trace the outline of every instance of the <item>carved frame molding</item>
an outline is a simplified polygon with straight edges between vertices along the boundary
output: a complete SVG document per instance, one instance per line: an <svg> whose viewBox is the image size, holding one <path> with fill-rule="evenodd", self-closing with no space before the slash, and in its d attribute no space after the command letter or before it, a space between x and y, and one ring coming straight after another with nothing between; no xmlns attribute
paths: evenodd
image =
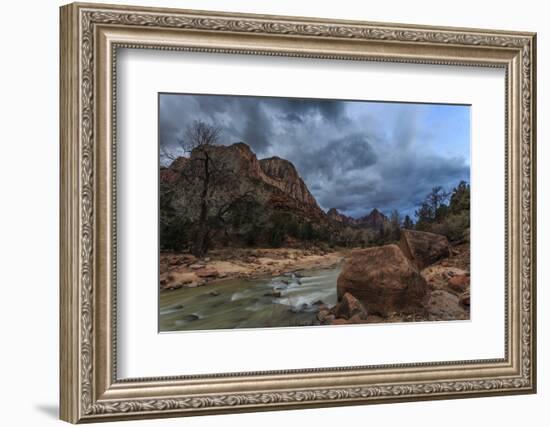
<svg viewBox="0 0 550 427"><path fill-rule="evenodd" d="M334 405L534 392L536 383L535 296L535 59L535 34L312 19L83 4L73 4L61 8L61 419L75 422ZM322 369L149 379L122 381L116 379L116 288L106 276L116 281L116 234L113 224L116 220L114 175L117 161L113 148L116 125L116 50L122 47L291 56L356 60L504 67L507 73L507 206L507 302L506 357L502 360L449 362L392 366ZM290 388L281 386L290 377L301 385ZM195 384L207 385L209 391L193 392ZM274 381L266 387L259 381L272 376ZM334 381L348 375L349 381Z"/></svg>

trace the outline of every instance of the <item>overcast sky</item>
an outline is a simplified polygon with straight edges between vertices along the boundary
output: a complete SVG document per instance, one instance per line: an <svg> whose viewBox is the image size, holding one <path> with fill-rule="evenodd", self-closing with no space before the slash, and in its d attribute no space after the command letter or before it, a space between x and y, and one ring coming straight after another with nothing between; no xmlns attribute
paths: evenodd
<svg viewBox="0 0 550 427"><path fill-rule="evenodd" d="M470 106L303 99L207 95L161 94L159 111L160 143L167 150L174 150L184 129L197 119L222 128L220 143L227 145L242 141L250 146L259 159L276 155L292 162L323 209L335 208L349 216L360 217L377 208L387 214L395 208L403 215L413 214L419 203L434 185L440 185L449 190L463 180L470 182Z"/></svg>

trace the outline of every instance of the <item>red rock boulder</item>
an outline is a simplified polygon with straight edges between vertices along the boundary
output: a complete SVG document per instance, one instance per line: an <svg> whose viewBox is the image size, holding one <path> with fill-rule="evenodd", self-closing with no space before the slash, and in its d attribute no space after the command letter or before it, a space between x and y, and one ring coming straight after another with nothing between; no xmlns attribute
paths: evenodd
<svg viewBox="0 0 550 427"><path fill-rule="evenodd" d="M345 260L342 271L337 280L337 293L339 301L343 300L344 295L348 293L352 295L364 305L370 314L378 314L387 318L393 312L404 313L418 313L424 310L428 289L426 282L410 259L406 257L396 244L363 249L354 249Z"/></svg>
<svg viewBox="0 0 550 427"><path fill-rule="evenodd" d="M448 240L445 236L434 233L403 229L400 236L399 246L407 258L413 261L419 271L443 258L450 257L450 249Z"/></svg>

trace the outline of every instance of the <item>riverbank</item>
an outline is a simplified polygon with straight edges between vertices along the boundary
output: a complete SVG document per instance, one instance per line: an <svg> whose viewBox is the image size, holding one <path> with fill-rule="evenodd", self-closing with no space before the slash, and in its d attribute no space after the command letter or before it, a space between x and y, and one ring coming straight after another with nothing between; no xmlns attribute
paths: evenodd
<svg viewBox="0 0 550 427"><path fill-rule="evenodd" d="M328 252L318 248L306 249L285 248L247 249L228 248L209 251L207 258L197 258L190 254L160 253L160 289L165 291L177 289L184 287L192 288L202 286L208 283L240 278L251 279L267 276L277 276L286 273L304 270L330 268L342 262L347 251L341 250Z"/></svg>

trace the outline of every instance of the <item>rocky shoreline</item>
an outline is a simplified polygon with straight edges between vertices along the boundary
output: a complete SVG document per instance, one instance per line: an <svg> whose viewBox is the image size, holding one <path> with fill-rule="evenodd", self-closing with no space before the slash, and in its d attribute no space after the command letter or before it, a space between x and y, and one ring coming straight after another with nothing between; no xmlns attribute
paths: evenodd
<svg viewBox="0 0 550 427"><path fill-rule="evenodd" d="M318 317L319 322L326 325L454 320L468 320L470 316L470 245L466 243L451 246L444 237L433 233L405 231L402 235L399 243L351 251L347 256L337 283L338 303L332 307L320 306Z"/></svg>
<svg viewBox="0 0 550 427"><path fill-rule="evenodd" d="M340 265L341 271L333 285L339 301L329 304L321 300L309 305L305 304L304 312L312 313L310 325L332 325L457 320L466 320L470 318L470 252L469 243L450 245L444 237L430 233L406 231L398 243L361 249L328 252L318 248L308 249L225 249L210 251L209 256L200 259L188 254L162 253L161 261L160 290L164 293L183 288L194 288L235 279L245 279L271 278L282 283L266 294L276 300L285 299L286 288L292 281L289 277L301 277L300 271L334 268ZM289 311L295 314L299 307L290 307Z"/></svg>
<svg viewBox="0 0 550 427"><path fill-rule="evenodd" d="M336 251L328 252L318 248L308 249L284 249L224 249L211 251L207 257L197 258L189 254L161 253L160 258L160 291L167 291L185 287L192 288L202 286L212 282L217 282L229 279L240 278L250 279L265 276L275 276L307 269L320 268L329 268L342 262L347 251Z"/></svg>

